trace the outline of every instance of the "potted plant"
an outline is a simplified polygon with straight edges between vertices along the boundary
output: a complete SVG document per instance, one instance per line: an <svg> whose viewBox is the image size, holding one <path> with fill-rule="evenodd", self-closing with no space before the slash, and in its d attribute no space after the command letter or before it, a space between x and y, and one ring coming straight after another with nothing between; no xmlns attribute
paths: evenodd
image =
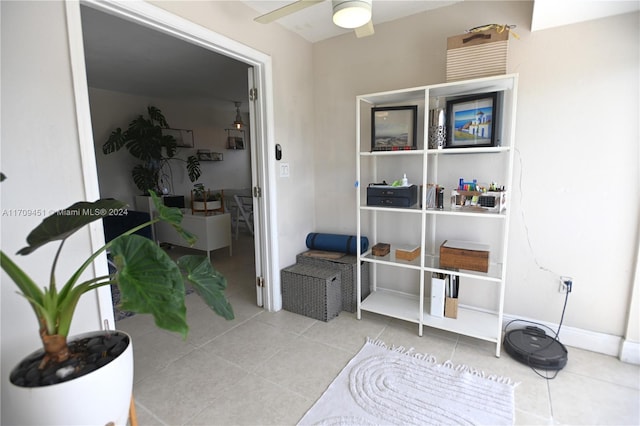
<svg viewBox="0 0 640 426"><path fill-rule="evenodd" d="M120 128L115 129L103 145L102 150L105 155L118 151L125 146L129 153L142 162L133 168L132 175L135 185L141 190L143 195L147 195L150 189L158 193L167 193L166 173L163 168L168 167L171 160L185 161L176 157L177 143L174 136L163 134L162 130L170 127L159 109L153 106L148 106L148 119L140 115L130 123L128 128L125 132ZM186 159L186 169L191 182L195 182L201 175L200 164L196 156L192 155Z"/></svg>
<svg viewBox="0 0 640 426"><path fill-rule="evenodd" d="M95 202L79 202L46 218L27 237L27 246L17 252L24 256L51 242L60 242L52 263L49 286L42 288L0 249L0 266L14 282L35 313L43 348L30 355L12 371L8 395L13 424L126 424L133 383L133 361L130 337L119 331L104 331L78 336L78 340L67 339L75 308L81 296L101 286L116 284L120 290L122 309L138 313L151 313L158 327L187 336L184 278L216 313L227 319L234 319L233 310L225 296L226 280L211 264L207 256L185 255L175 262L153 241L133 233L160 220L170 223L184 238L193 243L195 238L181 227L182 214L179 209L165 206L155 193L151 192L158 214L153 219L118 236L90 255L59 288L56 273L56 268L64 242L80 229L94 221L113 214L126 214L126 204L117 200L99 200ZM81 277L84 271L108 249L114 268L108 275L86 279ZM94 370L86 374L87 367ZM123 388L114 387L120 382Z"/></svg>
<svg viewBox="0 0 640 426"><path fill-rule="evenodd" d="M209 189L205 189L203 183L196 183L192 191L191 198L191 203L192 213L198 212L202 212L206 213L216 211L224 211L223 200L223 191L214 193Z"/></svg>

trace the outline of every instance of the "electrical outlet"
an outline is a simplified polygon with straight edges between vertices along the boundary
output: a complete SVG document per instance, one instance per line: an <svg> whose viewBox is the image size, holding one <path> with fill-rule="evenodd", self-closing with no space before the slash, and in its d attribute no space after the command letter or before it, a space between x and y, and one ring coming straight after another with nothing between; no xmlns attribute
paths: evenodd
<svg viewBox="0 0 640 426"><path fill-rule="evenodd" d="M572 291L573 279L570 277L565 276L561 276L560 279L559 289L559 293L564 294Z"/></svg>

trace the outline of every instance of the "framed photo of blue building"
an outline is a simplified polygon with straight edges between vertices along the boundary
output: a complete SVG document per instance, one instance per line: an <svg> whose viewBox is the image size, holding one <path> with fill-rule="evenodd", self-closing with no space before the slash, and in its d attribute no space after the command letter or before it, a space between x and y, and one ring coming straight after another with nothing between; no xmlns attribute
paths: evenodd
<svg viewBox="0 0 640 426"><path fill-rule="evenodd" d="M499 113L499 96L497 92L458 98L447 101L446 127L447 127L445 148L484 147L499 146L498 125Z"/></svg>

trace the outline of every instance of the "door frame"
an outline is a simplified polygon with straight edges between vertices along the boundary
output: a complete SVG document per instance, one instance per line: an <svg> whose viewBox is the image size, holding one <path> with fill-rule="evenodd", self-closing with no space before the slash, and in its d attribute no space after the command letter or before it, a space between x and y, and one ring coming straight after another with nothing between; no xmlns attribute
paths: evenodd
<svg viewBox="0 0 640 426"><path fill-rule="evenodd" d="M111 0L65 0L72 73L83 175L87 200L100 198L88 93L80 8L81 4L156 30L171 36L243 62L252 67L258 96L255 102L256 120L251 123L255 159L252 163L252 182L260 188L261 197L254 200L262 225L255 230L260 233L256 254L260 249L260 256L256 260L256 275L263 277L263 308L272 312L279 309L280 300L274 292L279 280L277 276L278 255L277 220L278 214L275 199L276 178L274 161L267 153L274 151L273 114L272 62L270 56L148 3ZM110 289L102 286L96 294L101 325L108 321L114 324ZM102 228L99 224L90 228L92 250L97 250L105 243ZM102 274L106 269L106 262L96 262L93 273Z"/></svg>

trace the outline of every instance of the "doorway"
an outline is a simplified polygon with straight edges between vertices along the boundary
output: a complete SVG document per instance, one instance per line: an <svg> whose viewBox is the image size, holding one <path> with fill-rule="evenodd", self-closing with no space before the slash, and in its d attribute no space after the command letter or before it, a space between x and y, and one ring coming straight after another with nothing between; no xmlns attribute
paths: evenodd
<svg viewBox="0 0 640 426"><path fill-rule="evenodd" d="M274 299L271 293L274 273L270 265L277 265L277 250L275 234L276 212L272 205L271 189L275 186L270 171L273 166L265 153L269 152L272 102L267 96L271 91L271 61L269 57L250 48L193 24L154 6L144 3L118 3L86 1L82 5L163 33L187 43L193 44L209 50L212 55L222 55L244 63L250 72L246 76L253 97L249 102L252 181L251 185L254 193L255 253L256 282L260 282L260 287L256 286L257 300L263 300L265 309L274 310ZM73 72L83 164L87 177L87 185L97 192L97 184L94 180L96 162L86 79L87 72L82 42L82 23L80 5L75 2L66 2ZM102 322L112 316L110 292L106 289L97 296ZM102 237L93 229L92 238L98 248ZM254 96L263 92L265 96Z"/></svg>

